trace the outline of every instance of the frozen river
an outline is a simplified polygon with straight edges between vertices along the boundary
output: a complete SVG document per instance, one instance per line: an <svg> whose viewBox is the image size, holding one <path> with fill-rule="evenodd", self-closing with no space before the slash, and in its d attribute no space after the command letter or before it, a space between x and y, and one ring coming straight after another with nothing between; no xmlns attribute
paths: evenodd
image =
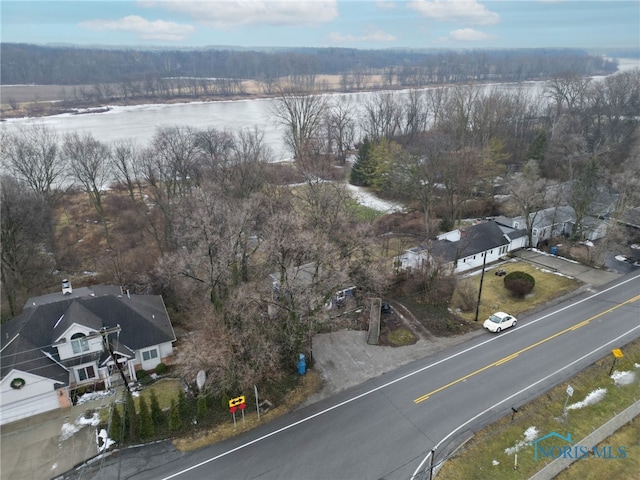
<svg viewBox="0 0 640 480"><path fill-rule="evenodd" d="M186 125L198 129L214 128L219 130L236 131L256 128L264 133L264 140L271 148L274 160L284 160L290 157L283 144L283 129L278 126L272 113L275 99L253 99L248 100L205 102L178 104L162 104L131 106L115 106L105 113L91 113L79 115L66 114L46 117L14 119L3 123L3 127L10 130L16 126L27 123L35 123L44 124L54 128L61 136L68 132L91 133L96 138L106 143L126 139L134 139L141 145L147 144L153 136L157 128L164 126ZM542 92L545 82L527 82L520 84L504 84L486 85L487 89L499 87L510 90L521 87L533 96ZM372 93L333 94L330 98L349 97L358 117L358 110ZM620 71L638 67L640 60L620 59ZM400 91L400 95L405 94L409 91Z"/></svg>

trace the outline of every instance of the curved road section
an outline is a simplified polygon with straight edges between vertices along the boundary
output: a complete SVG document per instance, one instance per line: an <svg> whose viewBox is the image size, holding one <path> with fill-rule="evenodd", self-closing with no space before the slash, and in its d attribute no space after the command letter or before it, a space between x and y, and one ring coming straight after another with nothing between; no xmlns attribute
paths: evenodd
<svg viewBox="0 0 640 480"><path fill-rule="evenodd" d="M198 451L180 456L169 455L147 463L142 472L120 472L117 465L102 470L95 478L164 479L192 480L197 479L394 479L429 478L428 471L472 433L565 380L608 353L640 337L640 275L629 275L595 293L588 293L519 320L517 327L498 334L487 333L454 348L411 364L331 398L314 404L245 434Z"/></svg>

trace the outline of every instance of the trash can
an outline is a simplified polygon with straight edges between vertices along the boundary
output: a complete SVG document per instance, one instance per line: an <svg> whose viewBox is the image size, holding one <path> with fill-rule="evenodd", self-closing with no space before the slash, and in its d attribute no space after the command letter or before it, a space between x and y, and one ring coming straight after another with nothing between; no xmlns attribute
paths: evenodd
<svg viewBox="0 0 640 480"><path fill-rule="evenodd" d="M300 375L304 375L306 372L306 360L305 355L301 353L300 355L299 353L298 367L298 371Z"/></svg>
<svg viewBox="0 0 640 480"><path fill-rule="evenodd" d="M558 251L558 247L556 246L552 246L550 249L550 253L553 255L557 255Z"/></svg>

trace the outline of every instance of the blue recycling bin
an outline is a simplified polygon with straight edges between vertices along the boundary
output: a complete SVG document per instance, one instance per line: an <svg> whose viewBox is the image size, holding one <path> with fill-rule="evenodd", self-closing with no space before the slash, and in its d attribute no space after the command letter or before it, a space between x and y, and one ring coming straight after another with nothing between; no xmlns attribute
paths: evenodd
<svg viewBox="0 0 640 480"><path fill-rule="evenodd" d="M305 355L301 353L299 356L298 365L298 369L299 375L304 375L306 372L306 360Z"/></svg>
<svg viewBox="0 0 640 480"><path fill-rule="evenodd" d="M558 247L556 246L552 246L550 249L550 253L553 255L557 255L558 251Z"/></svg>

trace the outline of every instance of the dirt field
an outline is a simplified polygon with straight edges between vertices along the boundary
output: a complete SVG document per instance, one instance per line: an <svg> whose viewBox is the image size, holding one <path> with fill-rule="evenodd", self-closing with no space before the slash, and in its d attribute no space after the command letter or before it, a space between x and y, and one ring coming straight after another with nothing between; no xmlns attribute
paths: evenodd
<svg viewBox="0 0 640 480"><path fill-rule="evenodd" d="M94 89L94 85L0 85L0 120L10 118L18 118L28 116L33 117L51 115L73 111L74 108L97 108L104 107L105 103L99 101L83 100L77 98L87 98ZM197 98L176 97L151 99L147 98L110 100L107 105L133 105L143 103L147 104L156 101L160 103L184 103L190 101L215 101L235 99L262 98L270 96L264 93L264 89L260 82L252 80L247 80L242 82L244 94L235 97L218 95L201 96ZM341 75L316 75L315 80L315 87L322 92L336 92L341 91ZM381 75L370 75L363 80L361 90L374 90L383 88L384 80ZM118 86L114 84L114 91L118 92Z"/></svg>

